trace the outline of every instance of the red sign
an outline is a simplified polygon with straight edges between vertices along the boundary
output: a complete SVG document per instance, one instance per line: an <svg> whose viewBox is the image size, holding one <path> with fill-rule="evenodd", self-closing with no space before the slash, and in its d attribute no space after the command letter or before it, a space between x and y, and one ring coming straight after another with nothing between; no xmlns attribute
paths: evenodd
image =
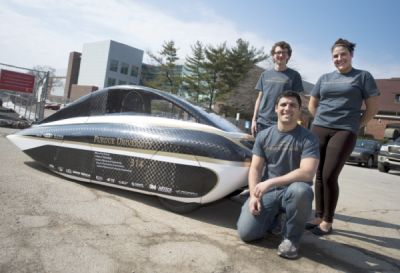
<svg viewBox="0 0 400 273"><path fill-rule="evenodd" d="M2 69L0 71L0 89L15 91L19 92L32 93L33 91L35 80L35 76L33 75Z"/></svg>

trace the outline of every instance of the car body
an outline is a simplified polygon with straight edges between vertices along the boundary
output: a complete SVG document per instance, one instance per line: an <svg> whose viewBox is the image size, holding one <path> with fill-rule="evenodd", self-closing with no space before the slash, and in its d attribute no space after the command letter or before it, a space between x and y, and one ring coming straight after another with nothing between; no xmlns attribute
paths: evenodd
<svg viewBox="0 0 400 273"><path fill-rule="evenodd" d="M30 127L32 122L23 117L12 109L7 108L0 105L0 126L3 127L9 127L22 129L25 128Z"/></svg>
<svg viewBox="0 0 400 273"><path fill-rule="evenodd" d="M378 167L379 171L384 172L389 172L389 170L400 170L400 137L399 137L395 140L389 141L389 142L383 145L382 146L379 153L378 162Z"/></svg>
<svg viewBox="0 0 400 273"><path fill-rule="evenodd" d="M45 103L45 109L58 110L61 108L61 104L60 103L52 102L47 102L49 103Z"/></svg>
<svg viewBox="0 0 400 273"><path fill-rule="evenodd" d="M159 196L162 202L168 209L178 212L187 212L199 205L220 199L246 186L248 171L251 159L251 146L254 141L253 137L243 132L231 123L215 114L207 112L178 97L162 91L139 86L115 86L91 93L69 104L33 127L7 137L28 155L54 172L66 177L81 181L105 185L142 193Z"/></svg>
<svg viewBox="0 0 400 273"><path fill-rule="evenodd" d="M361 166L362 165L368 168L371 168L377 165L378 159L378 154L381 146L380 142L376 140L364 139L357 139L356 144L352 152L347 161L349 163L356 163Z"/></svg>

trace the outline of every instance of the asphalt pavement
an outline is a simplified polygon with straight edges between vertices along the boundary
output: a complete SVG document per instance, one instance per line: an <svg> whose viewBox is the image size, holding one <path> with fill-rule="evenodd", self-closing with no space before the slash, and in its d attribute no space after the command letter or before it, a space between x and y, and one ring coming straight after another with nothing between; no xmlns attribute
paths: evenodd
<svg viewBox="0 0 400 273"><path fill-rule="evenodd" d="M0 273L31 272L55 273L78 272L92 273L113 272L148 273L177 272L221 273L236 272L248 273L269 272L400 272L400 172L381 173L376 169L368 169L356 166L346 165L340 177L340 194L333 234L320 238L307 231L303 237L299 259L289 260L278 257L275 251L281 240L280 236L268 235L264 239L253 244L245 244L238 238L235 228L240 209L240 203L231 199L223 199L185 215L174 214L164 209L155 197L65 179L46 170L11 144L4 136L17 130L0 127Z"/></svg>

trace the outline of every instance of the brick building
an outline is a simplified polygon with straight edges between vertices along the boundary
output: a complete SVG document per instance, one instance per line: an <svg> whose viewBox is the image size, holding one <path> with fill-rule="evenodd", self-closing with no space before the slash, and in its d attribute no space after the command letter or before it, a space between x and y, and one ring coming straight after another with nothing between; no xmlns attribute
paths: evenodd
<svg viewBox="0 0 400 273"><path fill-rule="evenodd" d="M400 132L400 78L392 78L390 79L377 79L376 82L381 94L379 98L379 111L377 115L368 123L363 132L365 136L372 137L376 139L385 139L385 130L389 127L394 127L398 126L398 132ZM396 130L387 130L386 133L390 131L393 133ZM386 135L386 138L391 136Z"/></svg>

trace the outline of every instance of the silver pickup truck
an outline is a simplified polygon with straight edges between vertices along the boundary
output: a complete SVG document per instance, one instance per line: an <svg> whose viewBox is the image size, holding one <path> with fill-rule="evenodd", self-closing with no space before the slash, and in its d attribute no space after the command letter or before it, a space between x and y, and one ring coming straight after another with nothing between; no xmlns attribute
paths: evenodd
<svg viewBox="0 0 400 273"><path fill-rule="evenodd" d="M390 170L400 170L400 137L396 138L393 142L393 140L381 146L381 147L378 158L378 170L382 172L387 172Z"/></svg>

